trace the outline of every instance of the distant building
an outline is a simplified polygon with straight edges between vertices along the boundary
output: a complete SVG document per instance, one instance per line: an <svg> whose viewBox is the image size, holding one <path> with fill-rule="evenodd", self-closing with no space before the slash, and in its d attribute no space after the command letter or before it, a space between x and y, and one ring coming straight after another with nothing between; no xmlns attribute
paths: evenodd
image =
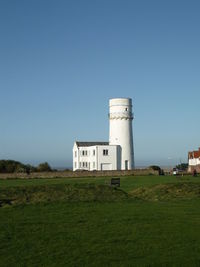
<svg viewBox="0 0 200 267"><path fill-rule="evenodd" d="M200 172L200 147L199 150L190 152L188 154L188 171L191 172L195 169Z"/></svg>
<svg viewBox="0 0 200 267"><path fill-rule="evenodd" d="M117 98L109 100L109 110L110 132L109 142L83 142L75 141L73 148L73 170L86 170L90 171L97 170L99 171L104 170L130 170L134 168L134 152L133 147L132 124L133 117L132 110L132 100L129 98Z"/></svg>

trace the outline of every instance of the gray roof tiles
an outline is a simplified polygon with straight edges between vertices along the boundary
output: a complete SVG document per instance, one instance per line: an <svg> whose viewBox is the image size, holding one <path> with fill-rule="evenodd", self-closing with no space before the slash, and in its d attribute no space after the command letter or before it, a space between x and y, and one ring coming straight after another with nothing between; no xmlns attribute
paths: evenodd
<svg viewBox="0 0 200 267"><path fill-rule="evenodd" d="M97 146L103 145L101 146L105 145L109 145L109 142L82 142L76 141L77 146L80 147L85 147L94 146L99 145Z"/></svg>

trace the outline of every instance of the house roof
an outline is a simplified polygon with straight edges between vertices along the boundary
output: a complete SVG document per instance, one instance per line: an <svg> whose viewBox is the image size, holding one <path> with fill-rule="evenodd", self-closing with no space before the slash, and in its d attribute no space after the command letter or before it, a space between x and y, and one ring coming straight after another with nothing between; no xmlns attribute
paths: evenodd
<svg viewBox="0 0 200 267"><path fill-rule="evenodd" d="M200 147L198 151L193 151L188 153L189 159L198 158L200 158Z"/></svg>
<svg viewBox="0 0 200 267"><path fill-rule="evenodd" d="M109 142L82 142L76 141L77 146L79 147L83 147L96 146L96 145L100 146L103 145L101 146L105 145L109 145Z"/></svg>

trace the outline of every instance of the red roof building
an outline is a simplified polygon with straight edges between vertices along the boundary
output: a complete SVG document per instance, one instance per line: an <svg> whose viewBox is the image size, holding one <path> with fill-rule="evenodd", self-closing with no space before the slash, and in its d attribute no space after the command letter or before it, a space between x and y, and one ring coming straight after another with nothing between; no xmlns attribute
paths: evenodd
<svg viewBox="0 0 200 267"><path fill-rule="evenodd" d="M200 158L200 147L198 151L193 151L188 153L188 158L191 159Z"/></svg>
<svg viewBox="0 0 200 267"><path fill-rule="evenodd" d="M192 172L195 168L199 173L200 171L200 147L199 150L193 151L188 153L188 161L189 167L188 171Z"/></svg>

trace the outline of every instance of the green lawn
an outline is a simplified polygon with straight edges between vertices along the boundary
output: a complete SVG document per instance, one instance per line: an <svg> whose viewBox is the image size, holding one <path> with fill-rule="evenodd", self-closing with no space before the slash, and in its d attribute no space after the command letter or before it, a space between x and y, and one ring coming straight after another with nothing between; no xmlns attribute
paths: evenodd
<svg viewBox="0 0 200 267"><path fill-rule="evenodd" d="M133 198L121 199L117 201L110 200L98 201L82 201L70 202L60 198L40 203L5 206L0 209L0 266L99 266L200 266L200 198L197 193L194 197L161 201L153 201L137 200ZM83 187L88 184L94 184L102 186L109 183L110 178L76 178L72 179L44 179L22 180L0 180L0 192L26 191L27 186L35 188L47 188L52 186L56 190L70 185L72 189L78 186ZM177 185L188 184L200 188L200 179L191 177L175 177L165 176L161 177L151 176L143 177L129 177L121 178L121 189L128 193L140 187L149 188L159 185ZM110 194L117 193L112 190Z"/></svg>

